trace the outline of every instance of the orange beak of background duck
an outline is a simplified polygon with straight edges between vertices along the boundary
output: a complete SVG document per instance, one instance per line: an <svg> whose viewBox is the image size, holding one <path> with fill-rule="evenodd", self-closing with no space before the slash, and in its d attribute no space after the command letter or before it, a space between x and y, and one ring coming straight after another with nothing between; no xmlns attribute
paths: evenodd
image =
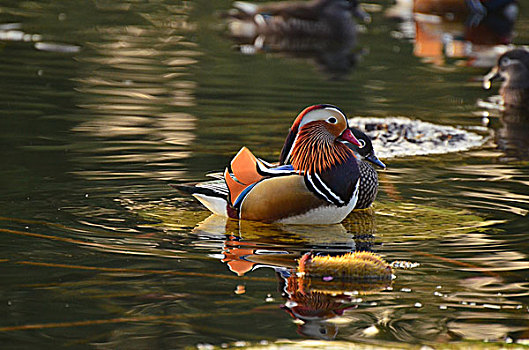
<svg viewBox="0 0 529 350"><path fill-rule="evenodd" d="M347 128L341 135L339 138L340 139L351 143L357 146L361 147L361 145L357 138L354 136L350 129Z"/></svg>

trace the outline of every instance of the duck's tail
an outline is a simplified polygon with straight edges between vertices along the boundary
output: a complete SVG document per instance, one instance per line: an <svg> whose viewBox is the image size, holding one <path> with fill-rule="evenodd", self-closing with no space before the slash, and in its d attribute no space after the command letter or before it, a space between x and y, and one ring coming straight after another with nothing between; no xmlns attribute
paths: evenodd
<svg viewBox="0 0 529 350"><path fill-rule="evenodd" d="M225 180L215 180L194 184L170 184L170 186L178 190L192 195L204 205L208 209L215 214L221 216L228 217L227 206L228 189L224 181Z"/></svg>

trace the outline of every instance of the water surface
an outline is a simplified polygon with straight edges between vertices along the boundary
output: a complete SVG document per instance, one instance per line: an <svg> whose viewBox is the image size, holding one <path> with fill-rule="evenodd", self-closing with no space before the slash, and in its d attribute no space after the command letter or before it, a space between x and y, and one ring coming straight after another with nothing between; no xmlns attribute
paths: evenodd
<svg viewBox="0 0 529 350"><path fill-rule="evenodd" d="M275 52L244 55L236 49L217 13L229 9L230 1L4 1L0 8L0 114L0 156L4 163L0 171L0 262L3 273L0 301L0 338L3 348L163 349L215 345L320 339L375 344L437 344L462 341L529 342L528 254L529 166L523 148L514 155L497 147L509 135L499 113L478 108L477 101L495 93L481 89L479 79L489 68L469 66L465 57L434 60L418 57L414 43L402 35L402 23L383 14L393 3L379 0L369 6L373 22L361 25L357 47L360 58L355 67L339 78L330 76L310 57L295 57ZM374 210L354 214L338 226L298 227L226 222L212 216L192 199L170 189L169 182L201 181L207 171L222 169L243 144L265 159L276 160L288 129L296 114L306 105L323 102L337 104L351 117L399 116L474 130L489 140L483 146L466 152L383 159L389 168L380 174L381 188ZM298 257L307 252L344 252L369 249L388 261L408 261L418 267L394 269L395 280L343 296L337 312L334 295L326 295L326 306L305 308L319 316L300 322L285 284ZM529 43L529 13L524 6L515 27L514 44ZM483 129L483 115L491 120Z"/></svg>

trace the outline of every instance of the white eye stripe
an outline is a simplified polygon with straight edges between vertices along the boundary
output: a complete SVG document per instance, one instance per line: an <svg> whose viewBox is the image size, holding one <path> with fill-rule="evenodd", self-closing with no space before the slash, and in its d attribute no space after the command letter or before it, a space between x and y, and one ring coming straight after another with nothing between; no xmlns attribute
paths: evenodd
<svg viewBox="0 0 529 350"><path fill-rule="evenodd" d="M333 117L337 120L336 125L338 121L346 119L344 115L337 110L333 108L326 108L324 109L318 109L309 111L303 118L299 126L300 129L305 125L311 122L316 121L323 121L327 122L331 124L328 119Z"/></svg>
<svg viewBox="0 0 529 350"><path fill-rule="evenodd" d="M521 63L521 61L517 59L512 59L508 57L503 57L500 61L500 65L503 66L508 66L513 64L517 64Z"/></svg>

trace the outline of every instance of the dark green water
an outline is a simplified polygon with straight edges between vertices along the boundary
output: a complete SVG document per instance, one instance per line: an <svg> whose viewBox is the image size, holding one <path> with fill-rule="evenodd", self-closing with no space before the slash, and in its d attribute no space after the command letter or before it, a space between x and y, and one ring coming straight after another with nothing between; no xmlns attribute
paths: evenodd
<svg viewBox="0 0 529 350"><path fill-rule="evenodd" d="M491 115L491 126L479 132L491 138L483 147L462 153L383 159L389 167L381 176L381 190L373 213L354 214L341 225L322 227L286 227L215 222L194 200L173 191L167 183L203 180L205 172L222 169L243 144L265 159L276 160L291 121L304 106L322 102L339 105L350 116L403 116L451 126L481 127L483 111L475 103L495 92L482 90L478 78L489 70L460 64L467 60L450 58L438 66L414 55L413 42L399 37L399 22L383 15L392 2L379 0L372 9L373 20L358 37L358 52L363 54L355 68L341 79L331 79L311 59L271 53L242 56L228 37L216 12L230 8L230 1L125 0L39 1L4 0L0 6L0 130L0 266L3 272L0 293L0 341L3 349L54 349L58 348L121 349L168 349L244 341L252 343L322 338L369 344L430 344L463 341L529 342L529 220L529 165L525 148L517 158L496 149L502 126L496 113ZM317 317L302 324L280 306L286 303L278 260L293 262L304 251L347 251L355 248L372 250L388 261L403 260L421 264L413 269L396 269L394 283L351 296L346 312L335 318ZM529 7L523 7L516 27L515 44L529 44ZM283 259L265 259L267 252L281 252ZM241 277L229 269L253 269Z"/></svg>

